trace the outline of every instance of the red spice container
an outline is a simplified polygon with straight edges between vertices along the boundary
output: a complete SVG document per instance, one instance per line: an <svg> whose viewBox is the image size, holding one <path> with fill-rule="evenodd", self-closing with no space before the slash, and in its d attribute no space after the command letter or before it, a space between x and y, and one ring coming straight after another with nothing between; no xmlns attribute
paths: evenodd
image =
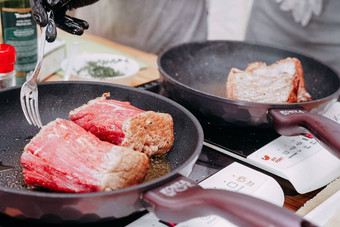
<svg viewBox="0 0 340 227"><path fill-rule="evenodd" d="M15 85L16 78L15 77L16 73L14 65L15 65L16 57L16 52L14 47L10 45L6 44L0 44L0 89L5 88L7 88Z"/></svg>

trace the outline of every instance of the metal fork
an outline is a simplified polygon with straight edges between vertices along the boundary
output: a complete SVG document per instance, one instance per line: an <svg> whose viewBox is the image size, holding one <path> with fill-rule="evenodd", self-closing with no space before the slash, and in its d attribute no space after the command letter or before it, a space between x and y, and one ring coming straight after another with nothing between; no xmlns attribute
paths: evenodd
<svg viewBox="0 0 340 227"><path fill-rule="evenodd" d="M22 85L20 95L20 100L22 109L26 118L30 125L34 124L33 125L41 128L42 126L41 120L39 112L38 101L38 93L37 80L42 64L46 40L45 37L47 25L41 29L41 34L39 42L40 48L38 55L38 61L34 70L29 79ZM50 14L47 15L50 16Z"/></svg>

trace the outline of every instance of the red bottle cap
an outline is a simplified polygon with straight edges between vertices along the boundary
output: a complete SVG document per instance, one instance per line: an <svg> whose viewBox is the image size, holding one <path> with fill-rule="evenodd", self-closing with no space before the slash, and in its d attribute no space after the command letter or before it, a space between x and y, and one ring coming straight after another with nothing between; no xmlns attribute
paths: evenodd
<svg viewBox="0 0 340 227"><path fill-rule="evenodd" d="M16 59L16 52L14 47L8 44L0 44L0 73L8 73L13 71L14 70L14 66Z"/></svg>

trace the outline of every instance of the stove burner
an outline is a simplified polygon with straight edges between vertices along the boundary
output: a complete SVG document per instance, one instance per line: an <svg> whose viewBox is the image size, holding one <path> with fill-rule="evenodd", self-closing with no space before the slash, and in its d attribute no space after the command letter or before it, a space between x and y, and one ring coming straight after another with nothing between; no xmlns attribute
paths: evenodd
<svg viewBox="0 0 340 227"><path fill-rule="evenodd" d="M249 155L266 144L277 138L279 135L271 129L239 128L224 126L213 125L206 122L196 116L200 122L204 131L205 137L205 141L244 157ZM198 183L234 162L241 162L231 157L206 146L203 146L202 151L189 177ZM140 211L123 218L111 220L103 220L99 223L89 223L84 226L126 226L147 213L147 211ZM34 226L46 226L46 224L35 220L25 220L15 219L2 214L0 214L0 226L25 226L31 224ZM151 82L138 87L138 88L150 91L162 95L166 97L165 92L161 86L159 81L153 81ZM276 177L276 180L282 180L286 182L285 180ZM60 226L58 225L48 224L48 226ZM290 184L288 188L293 188Z"/></svg>
<svg viewBox="0 0 340 227"><path fill-rule="evenodd" d="M280 136L275 131L271 129L251 128L241 128L226 126L221 126L209 124L201 121L200 122L204 131L205 141L219 147L241 156L245 158L254 152L262 147Z"/></svg>

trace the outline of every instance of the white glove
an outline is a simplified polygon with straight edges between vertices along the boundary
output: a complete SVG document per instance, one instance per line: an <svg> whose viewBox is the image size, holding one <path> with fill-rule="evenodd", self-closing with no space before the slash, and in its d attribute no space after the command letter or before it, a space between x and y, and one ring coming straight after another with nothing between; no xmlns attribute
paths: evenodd
<svg viewBox="0 0 340 227"><path fill-rule="evenodd" d="M306 26L310 21L313 15L313 12L316 16L320 16L322 10L323 0L276 0L276 2L280 4L280 9L283 11L287 12L291 11L295 22L299 23L303 26Z"/></svg>

